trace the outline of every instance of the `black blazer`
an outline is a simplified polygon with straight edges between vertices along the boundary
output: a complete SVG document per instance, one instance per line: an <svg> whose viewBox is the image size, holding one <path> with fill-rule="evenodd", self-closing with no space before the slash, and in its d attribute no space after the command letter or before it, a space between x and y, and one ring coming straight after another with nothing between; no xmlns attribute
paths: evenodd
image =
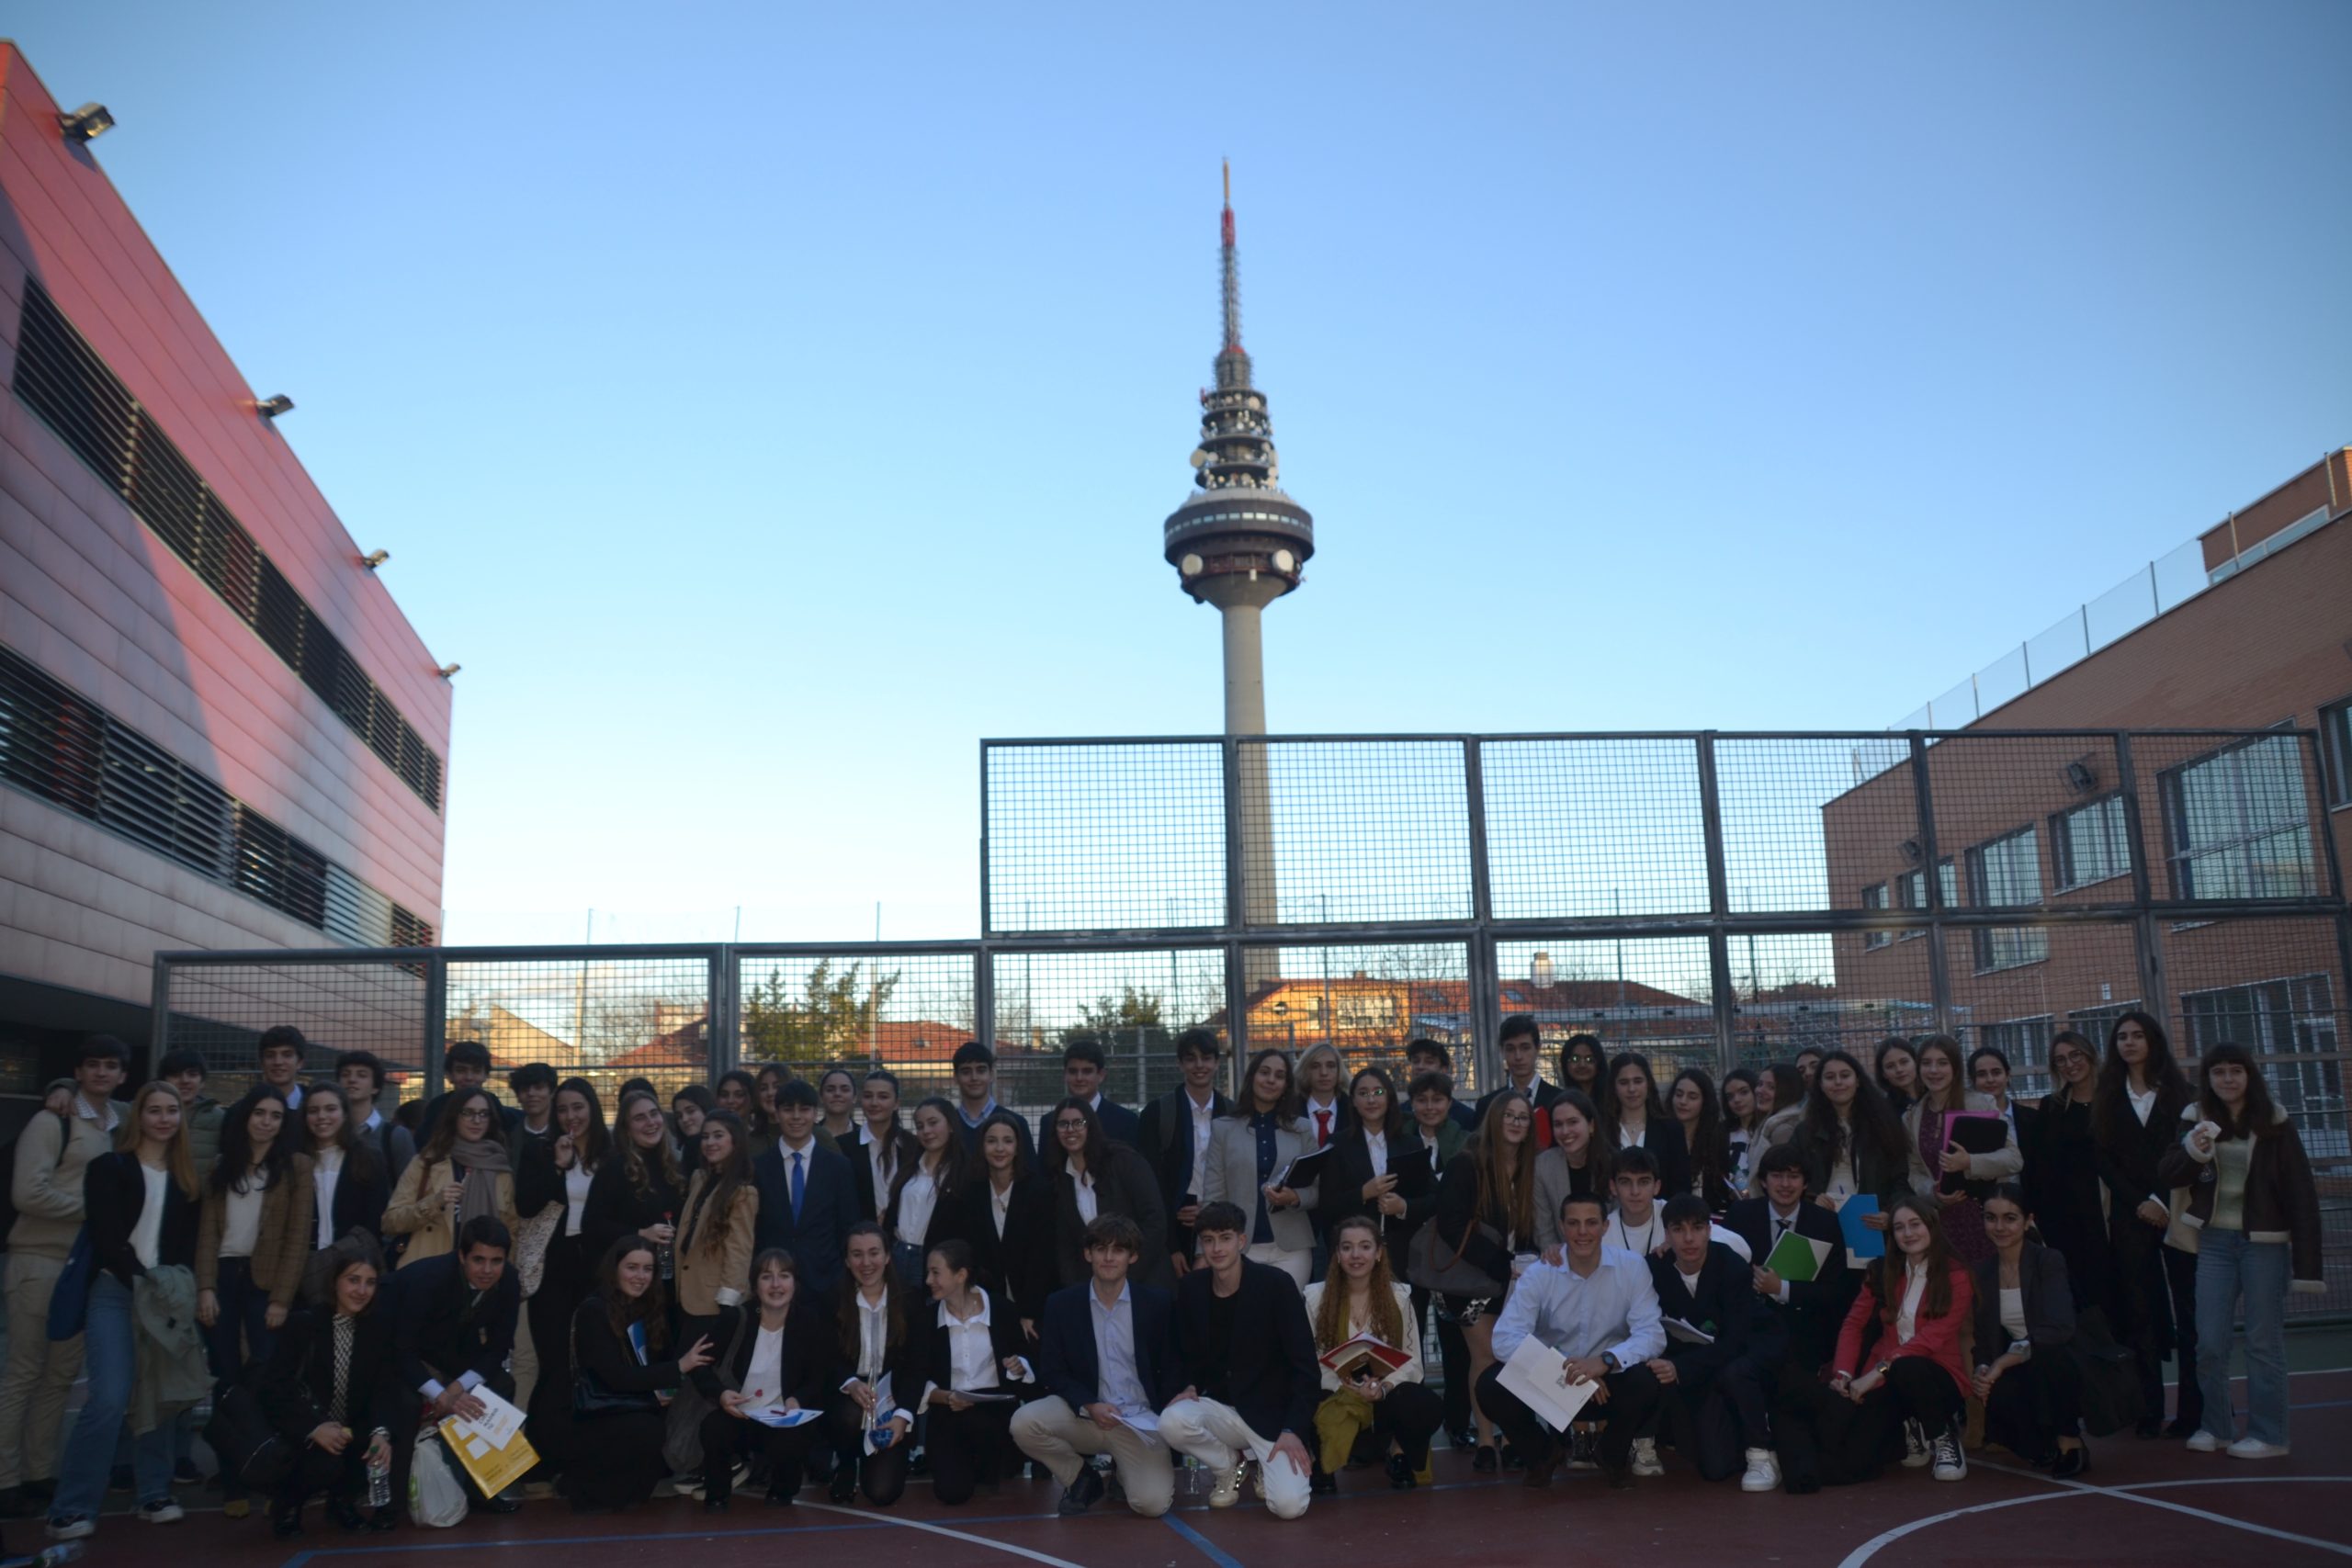
<svg viewBox="0 0 2352 1568"><path fill-rule="evenodd" d="M400 1378L408 1389L421 1389L429 1380L449 1384L469 1371L487 1382L501 1377L514 1344L522 1299L518 1271L510 1265L477 1307L458 1255L450 1252L417 1261L390 1277L396 1295L392 1313L394 1347Z"/></svg>
<svg viewBox="0 0 2352 1568"><path fill-rule="evenodd" d="M2141 1241L2161 1236L2164 1232L2139 1220L2136 1208L2152 1196L2162 1198L2168 1191L2158 1172L2159 1160L2180 1141L2183 1132L2182 1114L2190 1099L2168 1085L2158 1089L2154 1108L2144 1126L2132 1112L2128 1100L2117 1107L2115 1135L2097 1137L2099 1176L2109 1193L2108 1214L2111 1236ZM2093 1126L2098 1128L2095 1103Z"/></svg>
<svg viewBox="0 0 2352 1568"><path fill-rule="evenodd" d="M1676 1259L1671 1254L1648 1259L1662 1314L1682 1321L1713 1336L1713 1344L1694 1345L1674 1340L1669 1334L1667 1356L1679 1369L1699 1376L1716 1372L1747 1351L1759 1329L1769 1331L1771 1323L1752 1283L1751 1266L1723 1242L1711 1242L1694 1292L1686 1288Z"/></svg>
<svg viewBox="0 0 2352 1568"><path fill-rule="evenodd" d="M669 1359L648 1365L640 1364L628 1338L613 1330L603 1296L592 1293L580 1303L571 1319L573 1367L587 1373L606 1392L623 1394L646 1394L680 1388L686 1380L677 1366L676 1354L683 1348L673 1338L668 1348ZM582 1430L579 1436L592 1439L592 1428Z"/></svg>
<svg viewBox="0 0 2352 1568"><path fill-rule="evenodd" d="M778 1394L806 1409L823 1411L833 1389L827 1377L834 1362L833 1327L829 1310L797 1293L784 1326ZM712 1366L722 1390L744 1392L757 1340L761 1318L755 1306L748 1306L737 1319L739 1325L729 1345L718 1347L718 1360Z"/></svg>
<svg viewBox="0 0 2352 1568"><path fill-rule="evenodd" d="M985 1185L985 1177L937 1194L921 1244L925 1252L945 1241L958 1239L976 1245L976 1239L968 1233L968 1189L976 1185ZM912 1162L900 1167L882 1224L886 1238L895 1247L899 1239L898 1226L900 1194L916 1168Z"/></svg>
<svg viewBox="0 0 2352 1568"><path fill-rule="evenodd" d="M1137 1145L1158 1176L1163 1207L1170 1219L1170 1249L1191 1254L1193 1238L1190 1229L1177 1224L1173 1218L1188 1195L1194 1194L1193 1122L1188 1095L1182 1086L1150 1101L1139 1115ZM1231 1115L1234 1101L1220 1090L1213 1092L1213 1118Z"/></svg>
<svg viewBox="0 0 2352 1568"><path fill-rule="evenodd" d="M825 1298L821 1304L827 1308L842 1274L847 1231L859 1218L854 1183L847 1159L812 1139L805 1175L801 1215L795 1220L790 1199L787 1151L781 1142L758 1155L752 1166L759 1201L755 1227L755 1248L780 1247L789 1251L795 1259L801 1289Z"/></svg>
<svg viewBox="0 0 2352 1568"><path fill-rule="evenodd" d="M961 1233L973 1248L978 1280L995 1298L1001 1294L1018 1318L1038 1320L1046 1299L1058 1285L1053 1242L1052 1188L1046 1179L1031 1169L1016 1179L1010 1194L1003 1234L1000 1237L995 1224L992 1189L985 1176L970 1183L957 1195L964 1210Z"/></svg>
<svg viewBox="0 0 2352 1568"><path fill-rule="evenodd" d="M1055 1291L1046 1301L1035 1363L1045 1393L1061 1397L1074 1411L1100 1400L1100 1359L1093 1329L1091 1277L1088 1282ZM1128 1288L1138 1379L1154 1411L1165 1408L1186 1385L1175 1325L1173 1299L1167 1291L1129 1281Z"/></svg>
<svg viewBox="0 0 2352 1568"><path fill-rule="evenodd" d="M2073 1293L2064 1257L2054 1249L2028 1239L2021 1252L2019 1274L2029 1341L2036 1357L2069 1343L2075 1335L2075 1316ZM1996 1254L1973 1269L1974 1361L1987 1366L2011 1344L2011 1337L1999 1319L1999 1258Z"/></svg>
<svg viewBox="0 0 2352 1568"><path fill-rule="evenodd" d="M657 1167L648 1167L649 1189L640 1193L630 1180L626 1158L617 1151L610 1151L594 1172L583 1207L581 1235L593 1268L617 1239L664 1221L675 1224L684 1217L684 1189L672 1186Z"/></svg>
<svg viewBox="0 0 2352 1568"><path fill-rule="evenodd" d="M331 1235L340 1238L356 1227L382 1245L382 1217L388 1202L390 1184L378 1148L371 1146L368 1152L372 1157L368 1170L360 1173L353 1169L353 1156L346 1152L344 1169L337 1178L331 1216Z"/></svg>
<svg viewBox="0 0 2352 1568"><path fill-rule="evenodd" d="M1210 1337L1214 1274L1204 1266L1179 1280L1176 1307L1178 1339L1188 1384L1203 1393L1218 1384L1252 1432L1269 1439L1289 1431L1304 1439L1313 1432L1314 1411L1322 1397L1317 1353L1300 1291L1286 1271L1243 1259L1226 1362L1217 1365Z"/></svg>
<svg viewBox="0 0 2352 1568"><path fill-rule="evenodd" d="M854 1139L840 1149L850 1168L856 1209L856 1219L882 1221L890 1193L876 1190L868 1144ZM920 1157L920 1146L910 1133L901 1129L896 1134L898 1148L896 1172L902 1173L911 1162Z"/></svg>
<svg viewBox="0 0 2352 1568"><path fill-rule="evenodd" d="M1016 1382L1005 1375L1001 1363L1008 1357L1034 1358L1035 1353L1020 1326L1019 1317L1009 1303L998 1300L983 1288L980 1292L988 1302L997 1385L1003 1392L1017 1393L1024 1400L1035 1396L1035 1385ZM948 1329L938 1323L939 1306L934 1301L926 1303L921 1311L925 1325L925 1375L928 1383L944 1389L953 1389L953 1363ZM923 1388L919 1386L903 1391L896 1390L901 1404L922 1397Z"/></svg>
<svg viewBox="0 0 2352 1568"><path fill-rule="evenodd" d="M300 1451L312 1430L328 1420L334 1388L333 1311L326 1309L301 1309L290 1314L277 1337L254 1391L264 1413L277 1429ZM404 1394L396 1382L392 1318L379 1304L356 1320L342 1423L364 1439L378 1426L395 1435ZM406 1402L413 1410L415 1394L405 1393Z"/></svg>
<svg viewBox="0 0 2352 1568"><path fill-rule="evenodd" d="M1393 1272L1403 1278L1406 1243L1419 1219L1428 1216L1439 1182L1417 1126L1408 1122L1405 1130L1388 1138L1388 1169L1398 1179L1394 1193L1407 1203L1407 1213L1397 1216L1378 1216L1383 1241L1389 1255ZM1333 1137L1331 1155L1317 1182L1317 1213L1327 1235L1349 1217L1375 1213L1362 1196L1364 1186L1374 1179L1368 1142L1362 1123L1351 1117L1347 1126Z"/></svg>
<svg viewBox="0 0 2352 1568"><path fill-rule="evenodd" d="M1768 1301L1777 1330L1788 1336L1791 1350L1807 1369L1826 1363L1834 1355L1838 1336L1847 1311L1859 1288L1860 1271L1849 1269L1838 1218L1808 1198L1797 1207L1794 1228L1799 1235L1828 1244L1830 1249L1812 1281L1788 1281L1789 1301L1785 1305ZM1740 1236L1749 1247L1755 1267L1762 1267L1773 1248L1772 1204L1767 1197L1735 1201L1725 1215L1724 1226Z"/></svg>
<svg viewBox="0 0 2352 1568"><path fill-rule="evenodd" d="M1656 1160L1658 1166L1659 1195L1663 1198L1689 1190L1691 1180L1690 1154L1681 1124L1670 1116L1651 1115L1645 1121L1643 1137L1635 1146L1645 1148ZM1596 1131L1596 1136L1605 1138L1607 1150L1612 1160L1622 1151L1615 1127L1606 1127Z"/></svg>
<svg viewBox="0 0 2352 1568"><path fill-rule="evenodd" d="M145 1205L145 1182L135 1152L121 1151L93 1159L85 1169L84 1187L85 1216L96 1266L113 1274L127 1289L144 1269L137 1259L130 1239ZM201 1200L187 1198L167 1175L164 1186L164 1213L156 1248L159 1264L193 1268Z"/></svg>
<svg viewBox="0 0 2352 1568"><path fill-rule="evenodd" d="M936 1307L925 1292L905 1290L892 1269L885 1274L889 1289L898 1294L904 1319L903 1339L896 1348L886 1351L883 1373L890 1378L893 1404L911 1416L917 1412L930 1359L931 1325ZM831 1362L824 1377L828 1388L837 1392L845 1382L856 1377L857 1346L854 1331L846 1339L842 1332L837 1305L830 1313ZM854 1291L854 1284L843 1281L844 1295Z"/></svg>
<svg viewBox="0 0 2352 1568"><path fill-rule="evenodd" d="M1112 1101L1105 1094L1095 1111L1107 1137L1115 1143L1136 1149L1141 1148L1141 1123L1138 1112ZM1036 1147L1041 1151L1057 1146L1052 1134L1051 1122L1055 1111L1050 1109L1039 1117L1036 1126Z"/></svg>
<svg viewBox="0 0 2352 1568"><path fill-rule="evenodd" d="M1167 1214L1161 1203L1158 1181L1142 1155L1126 1144L1112 1142L1100 1169L1093 1171L1099 1214L1122 1214L1135 1221L1142 1234L1144 1249L1132 1272L1143 1282L1167 1287L1175 1274L1168 1242ZM1091 1280L1092 1274L1082 1255L1085 1223L1079 1213L1075 1180L1066 1172L1053 1179L1054 1233L1057 1276L1065 1286Z"/></svg>

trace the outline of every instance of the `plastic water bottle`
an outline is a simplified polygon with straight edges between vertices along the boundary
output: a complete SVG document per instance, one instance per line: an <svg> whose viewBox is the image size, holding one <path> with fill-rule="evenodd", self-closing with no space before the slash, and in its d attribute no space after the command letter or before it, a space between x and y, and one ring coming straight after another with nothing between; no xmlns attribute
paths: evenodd
<svg viewBox="0 0 2352 1568"><path fill-rule="evenodd" d="M372 1452L367 1467L368 1500L372 1509L387 1509L391 1506L390 1466L389 1449L379 1454Z"/></svg>
<svg viewBox="0 0 2352 1568"><path fill-rule="evenodd" d="M674 1250L672 1242L663 1242L657 1247L657 1260L660 1278L666 1282L674 1279ZM665 1211L663 1221L664 1225L674 1225L674 1215Z"/></svg>

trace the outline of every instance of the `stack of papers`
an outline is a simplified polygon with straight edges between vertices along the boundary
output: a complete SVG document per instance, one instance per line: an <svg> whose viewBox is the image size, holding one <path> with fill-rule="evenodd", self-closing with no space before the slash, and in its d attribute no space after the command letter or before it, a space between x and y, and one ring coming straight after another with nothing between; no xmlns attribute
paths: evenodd
<svg viewBox="0 0 2352 1568"><path fill-rule="evenodd" d="M788 1429L820 1418L822 1412L803 1408L787 1412L773 1406L762 1409L745 1411L747 1417L771 1427Z"/></svg>
<svg viewBox="0 0 2352 1568"><path fill-rule="evenodd" d="M1565 1357L1531 1335L1518 1347L1498 1375L1499 1382L1555 1430L1565 1431L1590 1397L1597 1384L1588 1382L1572 1384L1563 1383Z"/></svg>
<svg viewBox="0 0 2352 1568"><path fill-rule="evenodd" d="M523 1434L524 1412L484 1385L472 1391L485 1407L480 1418L444 1417L438 1427L442 1438L474 1481L483 1496L494 1496L516 1482L537 1463L539 1457Z"/></svg>

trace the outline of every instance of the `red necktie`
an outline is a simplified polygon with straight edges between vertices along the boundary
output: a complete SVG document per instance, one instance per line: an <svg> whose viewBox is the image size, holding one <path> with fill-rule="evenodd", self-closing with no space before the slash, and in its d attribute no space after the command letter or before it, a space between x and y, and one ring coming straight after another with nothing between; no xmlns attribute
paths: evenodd
<svg viewBox="0 0 2352 1568"><path fill-rule="evenodd" d="M1327 1110L1317 1110L1315 1113L1317 1127L1318 1147L1327 1146L1329 1140L1329 1128L1330 1111Z"/></svg>

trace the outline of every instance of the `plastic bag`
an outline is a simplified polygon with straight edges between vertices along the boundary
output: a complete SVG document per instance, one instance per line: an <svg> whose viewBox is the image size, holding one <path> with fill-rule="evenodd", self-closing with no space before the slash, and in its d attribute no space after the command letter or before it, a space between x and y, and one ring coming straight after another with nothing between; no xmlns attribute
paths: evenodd
<svg viewBox="0 0 2352 1568"><path fill-rule="evenodd" d="M413 1522L421 1527L439 1529L453 1528L465 1520L469 1507L465 1491L447 1453L438 1438L429 1432L420 1434L414 1445L409 1487L409 1512Z"/></svg>

